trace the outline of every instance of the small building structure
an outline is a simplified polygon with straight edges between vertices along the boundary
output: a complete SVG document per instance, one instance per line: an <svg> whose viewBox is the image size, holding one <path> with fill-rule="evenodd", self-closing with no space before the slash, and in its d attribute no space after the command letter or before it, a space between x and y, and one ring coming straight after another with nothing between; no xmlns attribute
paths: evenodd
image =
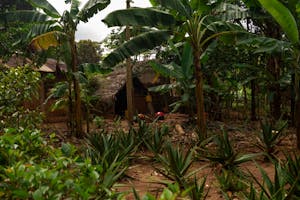
<svg viewBox="0 0 300 200"><path fill-rule="evenodd" d="M123 65L118 66L120 67L115 68L113 72L105 76L100 76L96 78L97 84L99 86L95 93L99 100L95 103L95 113L100 115L113 116L117 115L124 116L127 108L126 87L126 67ZM153 81L157 75L149 65L150 64L146 61L134 63L133 72L134 102L135 114L141 113L148 114L152 113L155 111L162 111L164 106L165 107L169 104L163 100L167 100L157 93L149 93L148 88L153 86L159 84L159 81L153 84ZM149 108L149 103L151 103L153 108Z"/></svg>
<svg viewBox="0 0 300 200"><path fill-rule="evenodd" d="M107 116L111 116L117 115L124 116L127 107L126 88L126 68L117 68L109 74L105 76L97 76L97 83L100 87L96 90L95 94L99 99L95 106L97 114ZM134 94L134 104L137 113L143 113L147 112L146 102L145 98L147 94L147 89L136 76L133 78Z"/></svg>

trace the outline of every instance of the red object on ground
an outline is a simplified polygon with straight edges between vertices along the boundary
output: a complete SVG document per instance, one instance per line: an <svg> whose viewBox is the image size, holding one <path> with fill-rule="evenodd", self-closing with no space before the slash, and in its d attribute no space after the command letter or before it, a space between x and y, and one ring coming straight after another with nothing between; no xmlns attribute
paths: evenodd
<svg viewBox="0 0 300 200"><path fill-rule="evenodd" d="M164 115L166 115L162 112L156 112L155 114L155 118L156 117L161 120L165 119L164 118Z"/></svg>

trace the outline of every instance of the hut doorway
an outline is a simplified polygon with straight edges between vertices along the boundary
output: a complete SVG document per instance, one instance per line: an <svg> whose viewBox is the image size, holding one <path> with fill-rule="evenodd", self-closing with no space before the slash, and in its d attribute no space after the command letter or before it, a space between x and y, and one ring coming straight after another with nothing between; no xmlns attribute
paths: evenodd
<svg viewBox="0 0 300 200"><path fill-rule="evenodd" d="M134 94L134 106L136 110L135 112L137 112L134 114L141 113L146 113L148 112L145 99L146 96L148 91L147 89L136 76L133 78ZM119 90L115 96L115 110L114 110L116 115L125 116L125 112L127 108L127 99L126 88L126 84L124 84L120 90Z"/></svg>
<svg viewBox="0 0 300 200"><path fill-rule="evenodd" d="M125 116L125 111L127 108L127 102L126 89L126 85L124 85L118 92L115 97L116 98L115 101L115 114L121 116Z"/></svg>

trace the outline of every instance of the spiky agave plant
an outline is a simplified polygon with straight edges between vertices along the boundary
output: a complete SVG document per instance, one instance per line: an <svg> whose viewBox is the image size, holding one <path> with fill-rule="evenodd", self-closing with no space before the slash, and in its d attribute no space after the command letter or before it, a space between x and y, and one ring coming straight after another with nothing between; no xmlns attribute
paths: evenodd
<svg viewBox="0 0 300 200"><path fill-rule="evenodd" d="M209 188L206 192L205 189L206 181L206 177L199 182L197 178L195 177L194 176L194 180L185 187L188 192L189 197L193 200L202 200L206 199L206 198L208 194L208 192Z"/></svg>
<svg viewBox="0 0 300 200"><path fill-rule="evenodd" d="M121 135L116 134L116 135L111 134L107 134L104 130L101 131L103 132L90 134L86 139L87 149L87 156L91 158L94 163L106 163L108 167L111 164L116 161L121 163L125 165L126 166L128 162L129 156L134 150L135 149L134 140L132 137Z"/></svg>
<svg viewBox="0 0 300 200"><path fill-rule="evenodd" d="M255 147L256 146L260 149L266 154L266 158L276 159L276 155L275 157L276 152L276 148L285 137L284 129L286 128L287 124L287 122L284 123L279 126L281 127L277 127L275 126L271 123L267 121L263 121L262 123L261 121L261 129L262 129L257 135L257 143L255 143Z"/></svg>
<svg viewBox="0 0 300 200"><path fill-rule="evenodd" d="M157 160L162 164L163 168L164 169L158 168L156 168L162 175L171 180L177 182L180 186L182 189L188 183L188 179L198 171L198 170L192 172L188 172L188 171L191 166L193 162L193 150L188 150L185 154L184 150L179 148L180 147L175 147L169 142L167 142L165 147L164 150L164 154L158 154L157 156Z"/></svg>
<svg viewBox="0 0 300 200"><path fill-rule="evenodd" d="M166 136L169 132L169 130L168 126L164 125L161 128L157 127L154 130L150 135L150 136L143 140L143 141L147 148L149 150L155 155L161 154L166 143ZM154 159L156 158L155 156Z"/></svg>
<svg viewBox="0 0 300 200"><path fill-rule="evenodd" d="M288 189L292 194L291 196L295 199L300 199L300 156L298 155L294 152L295 153L287 154L285 155L286 161L284 165L283 166L284 178L285 176L288 185Z"/></svg>
<svg viewBox="0 0 300 200"><path fill-rule="evenodd" d="M272 181L272 179L262 167L258 165L257 166L260 171L262 179L262 182L257 179L259 178L255 177L252 173L250 173L254 181L258 186L258 189L254 189L256 188L251 183L250 192L244 192L243 197L244 199L249 200L270 200L268 199L277 200L284 200L293 199L292 196L293 195L292 190L290 190L286 187L287 185L287 178L285 174L281 165L277 162L275 162L274 165L274 177Z"/></svg>
<svg viewBox="0 0 300 200"><path fill-rule="evenodd" d="M227 132L223 130L223 134L221 135L216 135L212 137L208 140L205 141L209 142L213 142L216 146L212 148L207 148L202 144L200 148L197 151L200 157L203 157L215 164L220 164L222 169L229 170L235 172L239 172L239 165L252 160L261 154L239 154L241 153L235 151L230 140Z"/></svg>

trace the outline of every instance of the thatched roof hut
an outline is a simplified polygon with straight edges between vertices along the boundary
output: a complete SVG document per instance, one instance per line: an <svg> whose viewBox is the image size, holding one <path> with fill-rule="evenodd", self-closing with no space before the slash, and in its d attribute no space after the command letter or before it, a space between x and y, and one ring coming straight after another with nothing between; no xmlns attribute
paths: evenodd
<svg viewBox="0 0 300 200"><path fill-rule="evenodd" d="M126 65L121 65L117 67L112 72L105 76L97 76L95 81L97 82L98 88L95 93L95 94L99 99L95 106L95 107L99 113L119 114L123 115L124 111L125 111L127 106L126 91ZM145 98L148 93L147 87L154 86L152 82L156 74L153 70L149 65L149 61L143 61L141 62L134 63L133 70L134 99L135 107L139 113L145 113L148 111L146 103Z"/></svg>
<svg viewBox="0 0 300 200"><path fill-rule="evenodd" d="M104 114L113 114L124 115L125 111L127 107L126 90L126 68L117 68L112 72L106 76L102 76L97 77L97 85L99 86L95 93L95 96L98 96L99 99L96 106L97 112ZM140 80L136 77L133 78L134 93L135 103L138 111L143 111L144 112L146 108L145 104L144 99L147 94L147 89L143 85Z"/></svg>
<svg viewBox="0 0 300 200"><path fill-rule="evenodd" d="M100 101L103 102L110 103L114 101L117 93L126 83L126 68L118 68L106 76L98 76L97 81L99 87L95 93L96 96L98 96Z"/></svg>

